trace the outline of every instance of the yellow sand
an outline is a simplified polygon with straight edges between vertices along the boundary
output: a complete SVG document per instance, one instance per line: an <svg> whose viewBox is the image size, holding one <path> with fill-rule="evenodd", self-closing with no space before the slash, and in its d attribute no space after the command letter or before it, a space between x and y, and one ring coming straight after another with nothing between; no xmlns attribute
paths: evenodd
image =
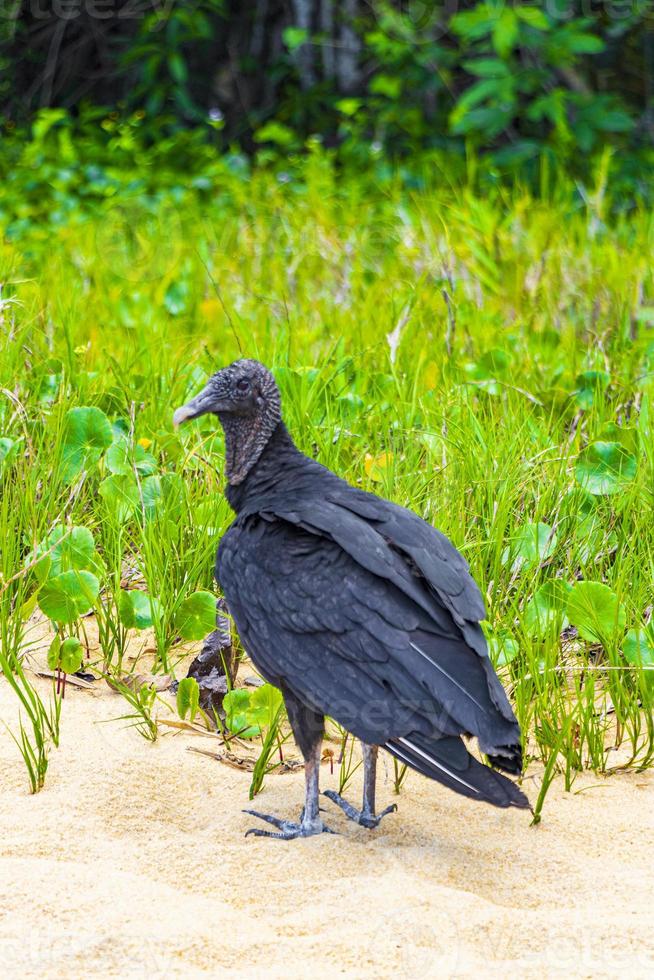
<svg viewBox="0 0 654 980"><path fill-rule="evenodd" d="M0 976L6 980L27 977L248 977L442 978L453 977L654 977L654 775L632 774L603 779L584 774L567 795L558 783L547 800L543 825L532 829L529 814L480 806L412 773L399 800L399 810L373 833L352 825L326 800L329 823L342 833L288 843L243 837L246 829L257 822L240 811L248 805L249 774L188 751L188 747L218 748L211 740L187 734L164 734L154 746L115 720L126 704L103 685L95 691L68 689L63 709L61 749L53 750L45 790L29 796L23 764L7 731L0 727ZM270 777L255 806L280 815L297 817L302 803L303 777L301 772ZM17 716L15 695L0 680L0 717L13 727ZM379 804L393 801L386 763L381 763ZM325 763L322 787L338 787ZM347 795L358 801L361 781L356 777ZM534 797L536 785L526 780L527 791ZM45 695L48 682L36 682Z"/></svg>

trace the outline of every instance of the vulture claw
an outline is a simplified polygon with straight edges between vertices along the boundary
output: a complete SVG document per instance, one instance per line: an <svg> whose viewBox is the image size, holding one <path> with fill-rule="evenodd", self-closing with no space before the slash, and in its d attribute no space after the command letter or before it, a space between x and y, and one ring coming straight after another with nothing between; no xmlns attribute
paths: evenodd
<svg viewBox="0 0 654 980"><path fill-rule="evenodd" d="M322 793L339 806L350 820L368 829L373 829L377 827L381 821L383 817L392 812L397 811L397 804L392 804L387 807L380 813L376 815L372 813L358 810L338 794L330 789Z"/></svg>
<svg viewBox="0 0 654 980"><path fill-rule="evenodd" d="M257 828L250 828L244 836L253 836L287 840L312 836L322 833L337 833L330 828L323 824L321 820L315 821L304 821L303 816L299 822L284 820L271 815L252 810L243 810L243 812L263 820L278 828L278 832L267 831Z"/></svg>

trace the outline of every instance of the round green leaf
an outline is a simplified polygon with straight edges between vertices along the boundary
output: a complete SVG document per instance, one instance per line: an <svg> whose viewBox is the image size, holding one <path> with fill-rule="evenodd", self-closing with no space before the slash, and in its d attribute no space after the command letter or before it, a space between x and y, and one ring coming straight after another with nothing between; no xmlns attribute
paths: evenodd
<svg viewBox="0 0 654 980"><path fill-rule="evenodd" d="M157 518L161 519L163 513L174 519L179 517L181 507L184 500L184 486L181 477L177 474L152 475L144 479L141 485L144 511L146 522Z"/></svg>
<svg viewBox="0 0 654 980"><path fill-rule="evenodd" d="M119 594L117 603L120 622L128 629L135 628L136 624L136 620L135 611L131 596L131 592L122 589Z"/></svg>
<svg viewBox="0 0 654 980"><path fill-rule="evenodd" d="M119 523L125 523L134 515L140 506L141 500L138 486L134 477L130 475L112 475L101 482L99 492L103 498L108 509Z"/></svg>
<svg viewBox="0 0 654 980"><path fill-rule="evenodd" d="M120 620L125 627L130 628L145 629L153 626L154 622L160 620L163 612L162 607L159 601L138 590L127 591L121 590L118 602Z"/></svg>
<svg viewBox="0 0 654 980"><path fill-rule="evenodd" d="M651 625L646 628L630 629L623 640L622 649L623 654L628 663L643 668L645 680L649 688L654 688L654 629Z"/></svg>
<svg viewBox="0 0 654 980"><path fill-rule="evenodd" d="M503 377L510 366L511 358L508 353L500 349L492 349L483 353L477 361L464 364L464 370L469 379L475 383L477 390L482 390L491 395L495 396L500 393L500 387L495 379Z"/></svg>
<svg viewBox="0 0 654 980"><path fill-rule="evenodd" d="M135 615L135 624L136 628L141 629L149 628L161 619L163 612L162 606L159 600L139 591L133 591L131 594Z"/></svg>
<svg viewBox="0 0 654 980"><path fill-rule="evenodd" d="M576 486L564 495L561 502L561 513L567 517L577 520L580 516L585 517L596 513L600 504L596 497L592 495L578 486Z"/></svg>
<svg viewBox="0 0 654 980"><path fill-rule="evenodd" d="M226 694L223 703L226 714L226 724L231 731L239 733L241 737L250 738L255 737L273 724L282 704L282 696L280 690L270 684L264 684L253 691L242 689L234 689Z"/></svg>
<svg viewBox="0 0 654 980"><path fill-rule="evenodd" d="M624 639L622 649L625 657L630 664L647 665L654 667L654 632L651 627L648 629L643 628L629 630Z"/></svg>
<svg viewBox="0 0 654 980"><path fill-rule="evenodd" d="M110 473L114 475L130 475L132 471L130 459L129 445L126 438L117 438L108 449L105 458L105 463Z"/></svg>
<svg viewBox="0 0 654 980"><path fill-rule="evenodd" d="M634 478L637 470L637 461L621 444L614 442L593 442L578 457L575 469L575 476L579 484L593 495L606 495L613 494L625 489Z"/></svg>
<svg viewBox="0 0 654 980"><path fill-rule="evenodd" d="M63 479L68 483L72 483L84 469L89 469L97 463L103 451L111 445L113 438L111 424L105 413L96 407L76 407L66 413L63 439L62 470Z"/></svg>
<svg viewBox="0 0 654 980"><path fill-rule="evenodd" d="M35 549L34 558L43 555L34 568L38 582L42 583L47 577L55 576L69 570L96 569L98 564L93 535L89 529L82 526L76 526L70 529L58 524Z"/></svg>
<svg viewBox="0 0 654 980"><path fill-rule="evenodd" d="M164 505L169 515L179 515L182 506L185 498L185 489L184 482L179 473L167 473L160 476L161 484L161 491ZM144 484L148 482L147 479Z"/></svg>
<svg viewBox="0 0 654 980"><path fill-rule="evenodd" d="M51 643L48 654L48 665L51 670L61 669L67 673L76 673L81 667L83 659L83 649L80 640L76 637L69 637L62 641L57 634Z"/></svg>
<svg viewBox="0 0 654 980"><path fill-rule="evenodd" d="M177 691L176 702L179 715L184 720L188 713L192 722L199 708L199 696L200 692L197 680L193 677L187 677L179 682Z"/></svg>
<svg viewBox="0 0 654 980"><path fill-rule="evenodd" d="M66 673L76 673L81 667L83 659L83 649L80 640L76 637L67 637L61 644L59 654L59 658L61 669Z"/></svg>
<svg viewBox="0 0 654 980"><path fill-rule="evenodd" d="M640 452L640 435L637 428L628 426L619 426L613 422L607 422L601 428L597 437L598 441L619 443L625 451L637 458Z"/></svg>
<svg viewBox="0 0 654 980"><path fill-rule="evenodd" d="M278 711L282 703L282 695L280 690L270 683L266 683L254 689L251 695L249 708L247 713L249 722L256 725L261 729L266 729L272 726Z"/></svg>
<svg viewBox="0 0 654 980"><path fill-rule="evenodd" d="M146 477L150 476L156 472L158 468L156 458L142 446L137 444L134 449L134 465L140 477Z"/></svg>
<svg viewBox="0 0 654 980"><path fill-rule="evenodd" d="M148 476L156 472L157 466L156 459L140 445L130 446L128 439L120 437L115 440L106 453L105 462L111 474L116 475L131 475L136 470L140 476Z"/></svg>
<svg viewBox="0 0 654 980"><path fill-rule="evenodd" d="M57 670L60 665L60 657L59 657L61 645L61 640L58 634L56 634L53 639L49 647L47 658L47 663L50 670Z"/></svg>
<svg viewBox="0 0 654 980"><path fill-rule="evenodd" d="M585 565L601 552L613 550L617 543L617 536L615 531L605 526L607 516L607 507L598 497L588 493L578 486L563 497L561 510L562 518L561 525L565 533L569 533L574 540L579 561Z"/></svg>
<svg viewBox="0 0 654 980"><path fill-rule="evenodd" d="M174 624L176 629L185 640L197 640L202 639L209 633L215 629L216 623L216 597L212 593L204 591L198 591L189 596L180 604L175 615Z"/></svg>
<svg viewBox="0 0 654 980"><path fill-rule="evenodd" d="M608 387L610 376L606 371L600 370L590 370L579 374L576 379L577 389L574 394L578 405L583 409L590 409L598 395Z"/></svg>
<svg viewBox="0 0 654 980"><path fill-rule="evenodd" d="M504 550L502 558L503 563L511 562L513 568L532 565L540 562L551 556L555 549L557 541L557 535L550 526L544 523L522 525L518 530L510 545Z"/></svg>
<svg viewBox="0 0 654 980"><path fill-rule="evenodd" d="M44 614L54 621L60 623L71 623L92 608L99 594L99 582L96 576L85 570L70 570L48 579L42 586L39 592L39 605Z"/></svg>
<svg viewBox="0 0 654 980"><path fill-rule="evenodd" d="M38 592L34 592L20 607L20 616L23 621L27 621L31 617L35 610L38 603Z"/></svg>
<svg viewBox="0 0 654 980"><path fill-rule="evenodd" d="M162 478L157 475L147 477L143 482L141 488L143 500L143 504L146 520L152 519L163 502L163 495Z"/></svg>
<svg viewBox="0 0 654 980"><path fill-rule="evenodd" d="M543 584L529 601L526 607L523 622L525 629L530 635L541 638L545 636L553 629L560 630L565 624L565 613L567 602L571 587L567 582L557 579L552 579Z"/></svg>
<svg viewBox="0 0 654 980"><path fill-rule="evenodd" d="M488 639L489 655L493 664L497 668L507 666L516 656L519 652L519 644L510 632L505 629L500 629L496 633L489 636Z"/></svg>
<svg viewBox="0 0 654 980"><path fill-rule="evenodd" d="M482 354L476 364L476 376L481 379L486 378L492 378L504 375L509 369L511 362L511 355L504 350L497 348L486 351Z"/></svg>
<svg viewBox="0 0 654 980"><path fill-rule="evenodd" d="M583 581L574 584L568 596L566 612L571 623L576 626L581 636L592 642L608 643L623 631L626 623L626 613L614 592L607 586L599 582Z"/></svg>
<svg viewBox="0 0 654 980"><path fill-rule="evenodd" d="M8 457L15 443L11 438L7 437L0 437L0 466Z"/></svg>
<svg viewBox="0 0 654 980"><path fill-rule="evenodd" d="M251 698L250 691L243 689L233 689L226 694L223 700L226 724L230 731L238 733L240 737L253 738L260 734L260 729L258 725L253 725L248 717Z"/></svg>

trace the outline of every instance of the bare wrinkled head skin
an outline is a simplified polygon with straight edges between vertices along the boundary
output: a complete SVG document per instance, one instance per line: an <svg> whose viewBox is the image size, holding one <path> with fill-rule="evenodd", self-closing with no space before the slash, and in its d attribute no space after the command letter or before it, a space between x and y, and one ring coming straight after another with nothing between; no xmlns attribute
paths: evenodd
<svg viewBox="0 0 654 980"><path fill-rule="evenodd" d="M273 431L281 421L281 402L278 388L271 372L260 362L249 359L241 359L222 369L212 376L203 390L189 402L175 411L173 421L175 426L208 413L217 415L224 429L226 444L226 473L230 483L236 485L242 482L258 459Z"/></svg>

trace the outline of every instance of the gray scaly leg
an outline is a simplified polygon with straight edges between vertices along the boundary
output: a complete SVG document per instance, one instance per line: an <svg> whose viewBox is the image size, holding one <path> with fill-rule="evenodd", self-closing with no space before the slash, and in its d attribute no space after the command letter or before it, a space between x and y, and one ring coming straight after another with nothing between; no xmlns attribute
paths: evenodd
<svg viewBox="0 0 654 980"><path fill-rule="evenodd" d="M397 810L397 805L393 804L387 807L379 814L375 815L376 766L379 746L362 743L362 750L364 766L363 800L361 810L359 811L334 791L328 790L322 794L326 796L341 808L348 818L369 829L377 827L384 816Z"/></svg>
<svg viewBox="0 0 654 980"><path fill-rule="evenodd" d="M278 828L278 832L267 831L257 828L248 829L245 836L249 835L287 840L324 833L335 833L321 821L319 803L319 772L321 748L319 743L312 748L310 757L305 760L305 773L306 787L305 804L299 822L285 820L253 810L246 810L242 811L267 822Z"/></svg>

